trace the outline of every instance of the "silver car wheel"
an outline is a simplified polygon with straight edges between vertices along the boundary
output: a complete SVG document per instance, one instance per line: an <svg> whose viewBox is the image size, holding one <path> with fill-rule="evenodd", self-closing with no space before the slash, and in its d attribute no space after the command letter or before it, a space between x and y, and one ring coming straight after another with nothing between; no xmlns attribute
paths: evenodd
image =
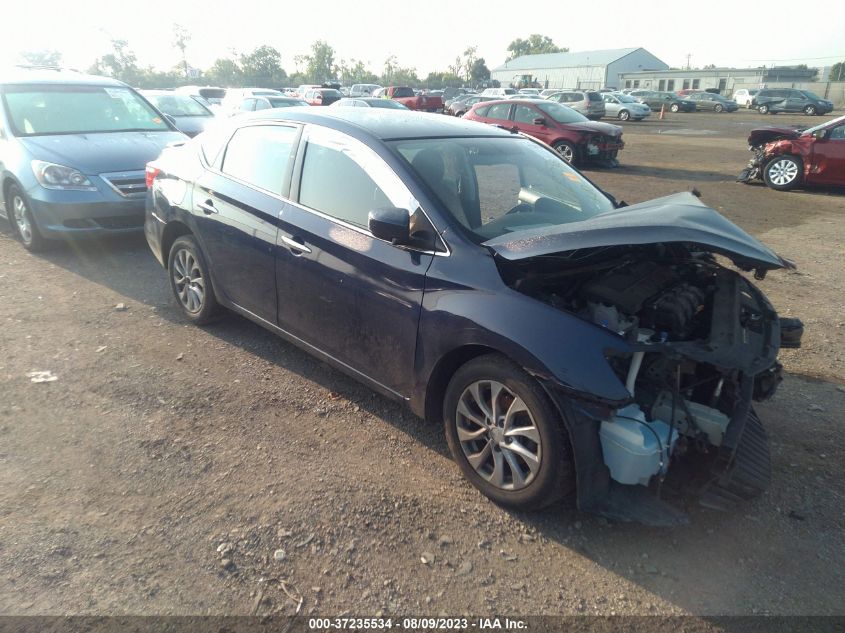
<svg viewBox="0 0 845 633"><path fill-rule="evenodd" d="M793 160L787 159L780 159L772 162L768 167L768 172L769 180L776 185L781 186L788 185L794 181L798 176L798 166Z"/></svg>
<svg viewBox="0 0 845 633"><path fill-rule="evenodd" d="M463 392L458 402L455 419L457 434L463 454L472 468L486 481L499 489L513 491L525 488L534 480L540 468L542 457L542 448L540 434L531 412L523 400L502 383L490 380L473 382Z"/></svg>
<svg viewBox="0 0 845 633"><path fill-rule="evenodd" d="M26 244L31 244L33 237L33 231L29 216L25 202L21 196L15 195L12 201L13 213L14 221L22 241Z"/></svg>
<svg viewBox="0 0 845 633"><path fill-rule="evenodd" d="M555 148L561 156L566 162L571 164L573 162L574 154L573 148L567 144L562 144Z"/></svg>
<svg viewBox="0 0 845 633"><path fill-rule="evenodd" d="M192 313L197 313L202 310L205 298L205 283L196 258L193 253L186 249L180 249L175 255L173 262L173 268L172 273L177 296L185 309Z"/></svg>

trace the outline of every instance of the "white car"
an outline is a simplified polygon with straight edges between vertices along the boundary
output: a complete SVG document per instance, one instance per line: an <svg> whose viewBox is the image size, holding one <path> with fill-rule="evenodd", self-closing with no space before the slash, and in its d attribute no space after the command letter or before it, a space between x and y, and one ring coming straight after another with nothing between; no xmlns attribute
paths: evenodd
<svg viewBox="0 0 845 633"><path fill-rule="evenodd" d="M518 94L525 95L539 95L540 93L539 89L533 88L523 88L518 91Z"/></svg>
<svg viewBox="0 0 845 633"><path fill-rule="evenodd" d="M231 116L240 112L243 101L248 98L253 97L279 97L284 96L280 91L272 89L258 88L244 88L240 89L228 89L221 103L221 107L222 111L225 116Z"/></svg>
<svg viewBox="0 0 845 633"><path fill-rule="evenodd" d="M738 89L733 95L733 100L741 107L751 108L754 97L759 93L759 89Z"/></svg>
<svg viewBox="0 0 845 633"><path fill-rule="evenodd" d="M602 98L605 104L605 116L610 117L614 117L624 121L631 119L638 121L651 115L651 109L647 104L641 103L632 97L621 93L602 93Z"/></svg>

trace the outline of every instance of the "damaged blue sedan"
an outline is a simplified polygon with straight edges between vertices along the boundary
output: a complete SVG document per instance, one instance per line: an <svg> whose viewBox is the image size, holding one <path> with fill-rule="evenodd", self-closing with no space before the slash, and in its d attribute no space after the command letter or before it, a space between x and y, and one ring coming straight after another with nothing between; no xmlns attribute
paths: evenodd
<svg viewBox="0 0 845 633"><path fill-rule="evenodd" d="M406 402L417 416L442 423L452 455L467 480L493 501L510 508L531 511L568 497L582 509L616 519L666 525L685 521L685 515L666 498L671 490L695 495L706 506L725 508L762 494L770 480L768 439L752 403L772 396L781 379L778 348L800 346L801 322L781 319L760 290L738 271L754 271L756 278L792 265L689 193L628 206L596 187L550 148L530 138L483 124L423 114L352 108L288 109L239 119L165 152L147 167L146 237L186 318L202 326L224 307L252 320L385 395Z"/></svg>

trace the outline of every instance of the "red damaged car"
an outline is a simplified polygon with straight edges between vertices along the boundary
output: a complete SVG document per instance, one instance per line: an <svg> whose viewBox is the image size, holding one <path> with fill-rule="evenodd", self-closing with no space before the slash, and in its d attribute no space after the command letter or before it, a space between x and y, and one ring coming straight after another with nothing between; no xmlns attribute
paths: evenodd
<svg viewBox="0 0 845 633"><path fill-rule="evenodd" d="M475 105L464 115L465 119L478 121L521 132L538 139L553 147L565 161L575 166L590 161L602 161L616 164L618 152L625 146L622 137L623 128L612 124L592 121L569 107L550 101L518 100L509 99L505 100L481 102Z"/></svg>
<svg viewBox="0 0 845 633"><path fill-rule="evenodd" d="M845 115L814 127L803 129L769 127L752 130L748 138L749 149L755 154L748 165L736 180L743 182L761 179L772 189L784 191L800 186L845 186Z"/></svg>

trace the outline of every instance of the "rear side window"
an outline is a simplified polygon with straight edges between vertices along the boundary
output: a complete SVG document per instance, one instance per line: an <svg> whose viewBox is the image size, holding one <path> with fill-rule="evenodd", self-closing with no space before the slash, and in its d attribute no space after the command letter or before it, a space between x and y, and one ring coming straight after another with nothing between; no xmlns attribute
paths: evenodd
<svg viewBox="0 0 845 633"><path fill-rule="evenodd" d="M595 102L602 101L602 98L600 94L596 92L590 92L592 93L588 93L589 100Z"/></svg>
<svg viewBox="0 0 845 633"><path fill-rule="evenodd" d="M274 194L281 195L282 184L290 161L297 131L294 127L274 126L251 126L238 129L227 146L221 172Z"/></svg>
<svg viewBox="0 0 845 633"><path fill-rule="evenodd" d="M500 120L507 120L511 104L507 103L501 103L499 104L495 104L489 107L486 116L488 118Z"/></svg>

